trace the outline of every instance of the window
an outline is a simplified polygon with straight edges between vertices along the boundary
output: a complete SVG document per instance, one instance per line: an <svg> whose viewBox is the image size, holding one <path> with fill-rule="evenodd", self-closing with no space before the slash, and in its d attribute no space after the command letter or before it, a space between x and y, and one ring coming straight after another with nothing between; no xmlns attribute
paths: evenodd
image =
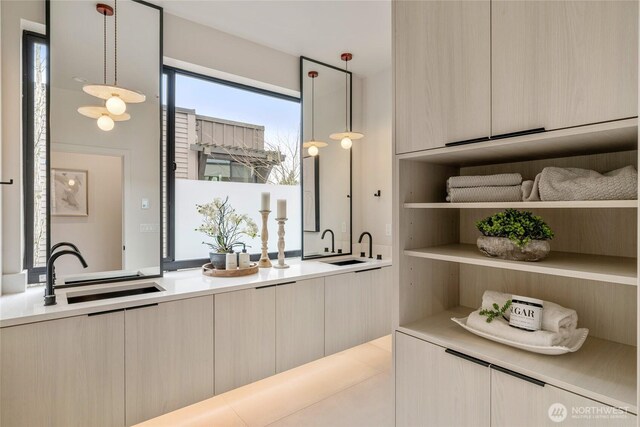
<svg viewBox="0 0 640 427"><path fill-rule="evenodd" d="M261 218L259 212L260 192L270 192L273 212L277 199L287 199L289 220L287 224L286 247L288 254L298 254L301 246L300 239L300 100L296 98L176 69L165 66L166 98L163 103L166 112L164 145L166 149L165 182L167 196L165 211L168 232L166 237L165 258L165 270L203 265L210 250L201 243L209 238L194 230L202 222L195 205L227 197L238 213L247 214L260 226ZM260 251L260 238L251 239L247 237L248 252L258 255ZM272 215L269 248L275 252L277 239Z"/></svg>
<svg viewBox="0 0 640 427"><path fill-rule="evenodd" d="M47 192L47 157L46 153L47 127L46 119L47 47L45 36L25 30L23 34L23 156L24 165L23 173L25 208L25 246L24 263L29 275L27 283L38 283L41 275L45 273L48 242L46 210Z"/></svg>

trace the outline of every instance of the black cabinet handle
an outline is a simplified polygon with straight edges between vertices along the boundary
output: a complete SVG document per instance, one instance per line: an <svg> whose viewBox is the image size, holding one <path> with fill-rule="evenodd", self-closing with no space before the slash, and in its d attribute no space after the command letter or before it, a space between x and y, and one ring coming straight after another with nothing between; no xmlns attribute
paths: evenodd
<svg viewBox="0 0 640 427"><path fill-rule="evenodd" d="M127 311L139 309L151 307L156 306L158 306L158 303L150 303L152 304L147 304L138 306L130 307L125 308Z"/></svg>
<svg viewBox="0 0 640 427"><path fill-rule="evenodd" d="M487 362L482 360L454 350L448 348L444 351L449 354L466 360L480 365L485 367L489 367L491 365Z"/></svg>
<svg viewBox="0 0 640 427"><path fill-rule="evenodd" d="M382 268L380 267L377 267L373 268L367 269L355 271L354 273L361 273L370 271L379 270Z"/></svg>
<svg viewBox="0 0 640 427"><path fill-rule="evenodd" d="M13 179L9 179L9 181L0 181L0 185L11 185L15 182L14 181Z"/></svg>
<svg viewBox="0 0 640 427"><path fill-rule="evenodd" d="M278 286L276 285L278 284L275 284L271 285L267 285L254 288L257 290L260 289L264 289L274 287Z"/></svg>
<svg viewBox="0 0 640 427"><path fill-rule="evenodd" d="M489 141L491 139L488 137L479 137L481 138L476 138L458 141L446 143L445 146L449 147L452 146L456 146L469 144L483 142Z"/></svg>
<svg viewBox="0 0 640 427"><path fill-rule="evenodd" d="M88 317L103 315L117 312L124 311L124 309L115 309L111 310L108 310L99 312L91 313L87 314Z"/></svg>
<svg viewBox="0 0 640 427"><path fill-rule="evenodd" d="M526 130L508 133L496 135L490 137L490 140L501 139L520 136L545 132L545 127L540 127L542 128L537 128Z"/></svg>
<svg viewBox="0 0 640 427"><path fill-rule="evenodd" d="M291 282L278 283L277 286L279 286L293 284L298 283L295 281L289 281Z"/></svg>
<svg viewBox="0 0 640 427"><path fill-rule="evenodd" d="M491 365L491 369L492 368L498 371L506 374L534 384L539 386L544 387L546 383L544 382L517 372L495 365Z"/></svg>

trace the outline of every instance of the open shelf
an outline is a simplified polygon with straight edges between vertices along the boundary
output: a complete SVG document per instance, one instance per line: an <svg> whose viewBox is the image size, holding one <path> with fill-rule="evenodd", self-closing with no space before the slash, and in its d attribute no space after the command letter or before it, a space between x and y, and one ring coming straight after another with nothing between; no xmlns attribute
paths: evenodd
<svg viewBox="0 0 640 427"><path fill-rule="evenodd" d="M404 208L415 209L480 209L484 208L497 209L516 208L545 209L604 208L638 208L638 200L599 200L597 201L554 201L522 202L479 202L457 203L439 202L441 203L404 203Z"/></svg>
<svg viewBox="0 0 640 427"><path fill-rule="evenodd" d="M637 258L585 254L564 252L551 252L547 258L538 262L511 261L487 257L480 252L474 244L451 244L421 249L404 250L404 254L408 256L475 265L568 277L608 282L626 285L637 286Z"/></svg>
<svg viewBox="0 0 640 427"><path fill-rule="evenodd" d="M450 348L485 361L526 375L552 385L619 408L625 408L637 415L636 390L636 347L617 343L592 337L588 337L582 348L576 352L557 356L541 355L510 347L473 335L451 321L451 317L465 317L474 309L458 307L399 327L398 331L446 348Z"/></svg>
<svg viewBox="0 0 640 427"><path fill-rule="evenodd" d="M527 160L630 150L637 150L638 124L638 118L625 119L561 129L539 133L458 146L438 148L398 155L397 159L423 161L436 164L461 166L502 163L523 160Z"/></svg>

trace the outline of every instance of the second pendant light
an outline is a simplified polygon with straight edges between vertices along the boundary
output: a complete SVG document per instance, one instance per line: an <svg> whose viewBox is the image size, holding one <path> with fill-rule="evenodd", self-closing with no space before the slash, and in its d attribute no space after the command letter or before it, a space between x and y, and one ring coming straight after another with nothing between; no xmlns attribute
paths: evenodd
<svg viewBox="0 0 640 427"><path fill-rule="evenodd" d="M354 56L350 53L343 53L341 56L341 60L345 61L345 131L331 134L330 138L334 140L340 140L342 148L349 150L351 148L354 140L360 139L365 136L361 133L352 131L352 123L350 123L348 111L349 100L350 101L348 92L349 86L349 80L348 63Z"/></svg>
<svg viewBox="0 0 640 427"><path fill-rule="evenodd" d="M307 141L303 143L303 148L307 148L309 156L315 156L319 154L319 148L329 146L326 142L316 140L315 137L315 78L317 78L319 74L317 71L309 71L308 75L312 80L312 107L311 111L312 131L311 140Z"/></svg>

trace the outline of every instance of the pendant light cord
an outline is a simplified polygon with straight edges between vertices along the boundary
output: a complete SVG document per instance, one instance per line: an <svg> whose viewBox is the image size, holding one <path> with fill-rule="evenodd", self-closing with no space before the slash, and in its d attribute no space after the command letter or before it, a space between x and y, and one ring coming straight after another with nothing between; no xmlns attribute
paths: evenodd
<svg viewBox="0 0 640 427"><path fill-rule="evenodd" d="M315 78L312 77L312 141L315 141L314 130L315 126L314 119L315 113L314 115L315 105Z"/></svg>
<svg viewBox="0 0 640 427"><path fill-rule="evenodd" d="M348 59L345 59L345 129L348 133L349 132L348 119Z"/></svg>
<svg viewBox="0 0 640 427"><path fill-rule="evenodd" d="M117 25L118 21L117 6L117 0L115 0L114 3L114 86L118 86L118 82L117 55L117 50L118 42L117 35L118 37Z"/></svg>
<svg viewBox="0 0 640 427"><path fill-rule="evenodd" d="M107 64L106 66L107 58L107 14L103 12L103 84L107 85L106 84L107 74Z"/></svg>

